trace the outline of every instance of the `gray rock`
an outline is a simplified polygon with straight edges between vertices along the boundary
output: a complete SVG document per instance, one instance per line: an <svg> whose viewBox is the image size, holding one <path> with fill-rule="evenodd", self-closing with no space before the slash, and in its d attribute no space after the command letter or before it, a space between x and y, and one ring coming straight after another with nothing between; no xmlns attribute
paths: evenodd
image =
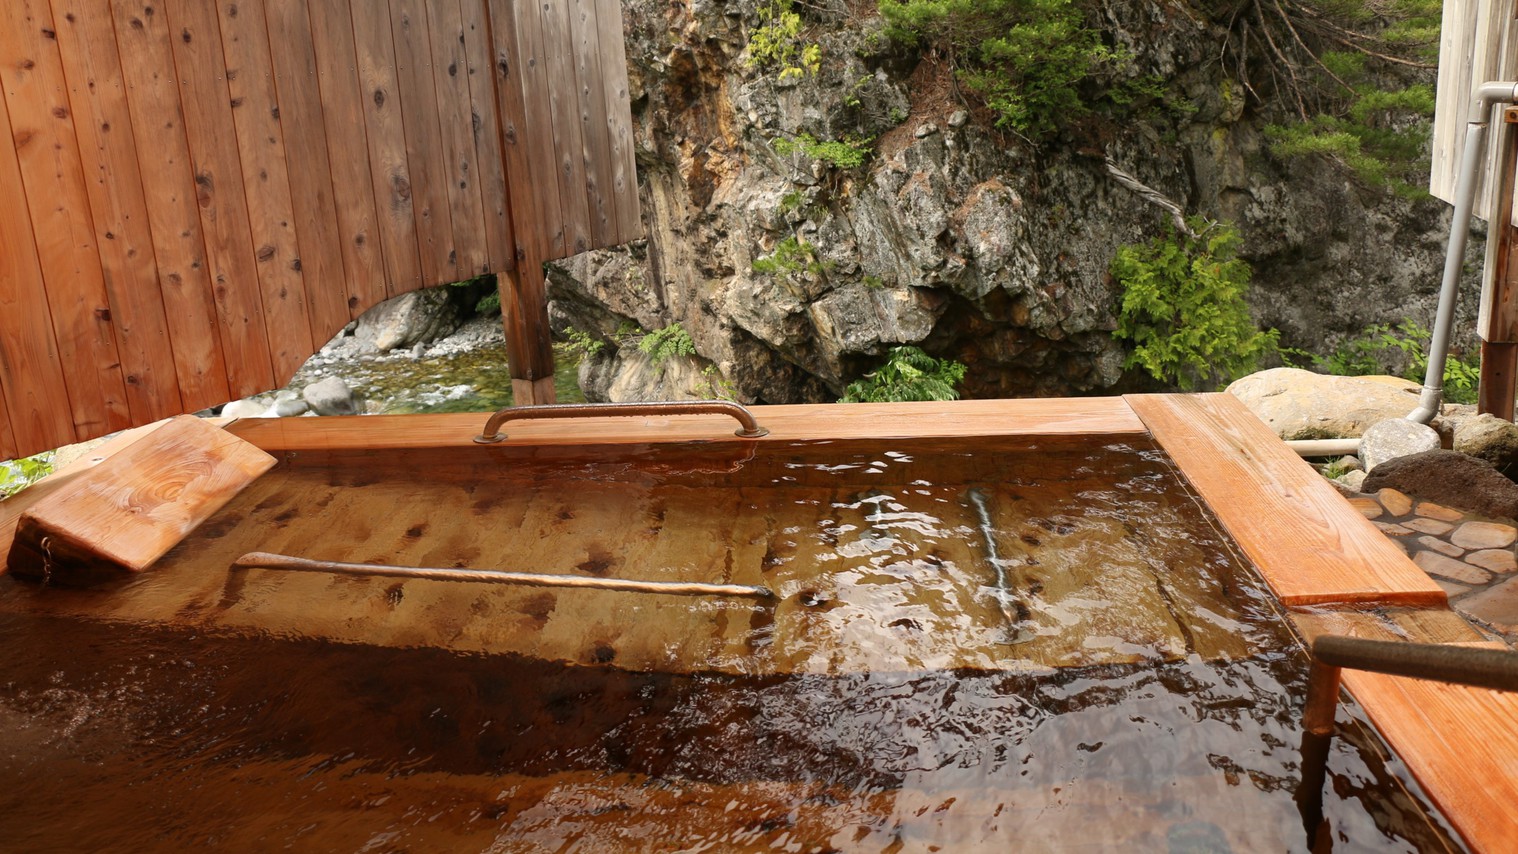
<svg viewBox="0 0 1518 854"><path fill-rule="evenodd" d="M445 287L411 292L379 304L359 317L353 338L365 349L377 352L387 352L394 349L411 347L419 343L425 344L449 334L459 327L463 319L463 312L451 293L453 289Z"/></svg>
<svg viewBox="0 0 1518 854"><path fill-rule="evenodd" d="M1461 419L1456 423L1453 438L1453 450L1490 462L1501 472L1509 473L1518 468L1518 426L1491 414L1482 414Z"/></svg>
<svg viewBox="0 0 1518 854"><path fill-rule="evenodd" d="M1440 448L1439 435L1432 427L1402 418L1395 418L1376 422L1364 431L1359 455L1367 471L1374 472L1377 466L1390 460Z"/></svg>
<svg viewBox="0 0 1518 854"><path fill-rule="evenodd" d="M1284 440L1360 437L1370 425L1384 420L1404 418L1416 406L1419 385L1396 377L1343 377L1322 375L1296 368L1276 368L1250 375L1234 382L1227 389ZM1363 460L1368 470L1371 466L1368 460Z"/></svg>
<svg viewBox="0 0 1518 854"><path fill-rule="evenodd" d="M1363 484L1366 479L1367 475L1364 471L1358 470L1353 470L1335 479L1334 482L1347 488L1351 494L1356 494L1362 491Z"/></svg>
<svg viewBox="0 0 1518 854"><path fill-rule="evenodd" d="M221 413L222 417L237 418L266 417L268 408L267 404L254 398L248 398L231 402L224 406Z"/></svg>
<svg viewBox="0 0 1518 854"><path fill-rule="evenodd" d="M352 390L339 377L328 377L306 387L302 392L304 400L314 412L320 415L354 415L359 413L358 401Z"/></svg>
<svg viewBox="0 0 1518 854"><path fill-rule="evenodd" d="M1360 459L1354 455L1347 455L1340 458L1338 462L1341 468L1353 472L1363 472L1365 468Z"/></svg>
<svg viewBox="0 0 1518 854"><path fill-rule="evenodd" d="M970 116L967 110L957 110L948 118L948 124L953 128L957 129L962 127L968 123Z"/></svg>
<svg viewBox="0 0 1518 854"><path fill-rule="evenodd" d="M276 417L293 417L302 415L309 411L310 407L304 398L293 392L283 392L276 399L269 412Z"/></svg>

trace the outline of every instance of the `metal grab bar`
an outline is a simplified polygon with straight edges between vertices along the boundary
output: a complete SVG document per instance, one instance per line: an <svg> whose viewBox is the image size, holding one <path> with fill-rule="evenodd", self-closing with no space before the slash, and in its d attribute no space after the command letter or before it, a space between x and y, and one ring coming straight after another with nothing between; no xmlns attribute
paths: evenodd
<svg viewBox="0 0 1518 854"><path fill-rule="evenodd" d="M322 561L272 553L252 552L243 555L232 564L233 568L274 570L425 579L430 580L506 584L678 595L740 597L767 599L774 598L774 592L762 586L632 580L489 570L414 567Z"/></svg>
<svg viewBox="0 0 1518 854"><path fill-rule="evenodd" d="M497 443L507 437L499 431L507 421L545 418L553 419L599 417L633 417L651 415L681 415L720 414L735 418L741 425L734 435L743 438L757 438L768 435L769 431L759 425L750 411L735 402L716 400L647 403L639 402L588 404L556 404L503 408L490 416L481 434L473 439L480 444Z"/></svg>
<svg viewBox="0 0 1518 854"><path fill-rule="evenodd" d="M1323 793L1339 695L1341 668L1346 668L1506 691L1518 691L1518 653L1502 650L1434 644L1373 640L1324 634L1311 644L1312 659L1307 696L1303 711L1301 782L1294 796L1302 819L1309 850L1327 850L1324 843L1330 828L1324 818Z"/></svg>

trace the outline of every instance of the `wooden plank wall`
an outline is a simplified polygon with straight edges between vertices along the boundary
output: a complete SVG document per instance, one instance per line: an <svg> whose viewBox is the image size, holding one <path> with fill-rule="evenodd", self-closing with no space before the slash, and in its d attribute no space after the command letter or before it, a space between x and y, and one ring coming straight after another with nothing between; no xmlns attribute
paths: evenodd
<svg viewBox="0 0 1518 854"><path fill-rule="evenodd" d="M1518 51L1514 47L1516 21L1512 0L1448 0L1444 3L1440 39L1440 53L1431 167L1430 190L1433 195L1452 204L1475 86L1485 82L1514 79L1518 72ZM1485 220L1490 220L1492 176L1496 174L1499 146L1497 137L1508 130L1494 123L1489 138L1484 167L1476 199L1476 215Z"/></svg>
<svg viewBox="0 0 1518 854"><path fill-rule="evenodd" d="M0 460L29 454L277 387L343 325L383 298L488 273L503 275L514 377L542 380L548 344L542 262L636 238L640 233L620 5L610 0L5 0L0 3L0 140L0 234Z"/></svg>

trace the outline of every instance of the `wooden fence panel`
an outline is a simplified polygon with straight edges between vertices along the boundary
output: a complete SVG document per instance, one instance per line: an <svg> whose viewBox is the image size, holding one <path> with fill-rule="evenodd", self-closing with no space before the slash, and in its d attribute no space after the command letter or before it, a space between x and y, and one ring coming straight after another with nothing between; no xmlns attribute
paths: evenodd
<svg viewBox="0 0 1518 854"><path fill-rule="evenodd" d="M166 0L172 49L178 74L186 132L195 172L195 184L225 351L229 389L235 396L247 396L277 385L265 321L263 294L254 249L238 143L231 131L235 127L215 6L197 0Z"/></svg>
<svg viewBox="0 0 1518 854"><path fill-rule="evenodd" d="M276 90L263 0L241 0L217 4L228 91L245 192L249 226L263 299L263 311L276 383L284 384L314 351L302 263L294 224L295 218L281 117Z"/></svg>
<svg viewBox="0 0 1518 854"><path fill-rule="evenodd" d="M346 322L385 297L489 272L510 271L503 288L514 375L537 394L552 375L542 262L636 237L639 227L620 6L613 0L7 0L0 4L0 139L12 142L0 162L0 296L0 457L34 452L276 387Z"/></svg>
<svg viewBox="0 0 1518 854"><path fill-rule="evenodd" d="M447 183L446 154L438 117L439 108L432 78L430 37L426 30L427 18L423 0L390 0L392 32L396 54L397 80L402 112L405 116L406 154L413 181L411 185L423 274L431 284L458 281Z"/></svg>
<svg viewBox="0 0 1518 854"><path fill-rule="evenodd" d="M0 5L0 81L5 86L13 139L26 192L9 203L25 202L32 224L74 424L79 433L91 435L124 428L132 423L100 259L59 50L47 0L8 0Z"/></svg>
<svg viewBox="0 0 1518 854"><path fill-rule="evenodd" d="M55 348L48 297L37 252L32 222L25 207L14 202L0 205L0 311L0 388L7 402L9 436L0 439L8 458L35 453L75 439L75 431L62 368ZM16 149L0 143L0 199L21 200L25 195ZM7 109L0 109L0 141L14 138ZM0 93L0 106L5 108L9 93Z"/></svg>
<svg viewBox="0 0 1518 854"><path fill-rule="evenodd" d="M474 141L479 182L484 210L487 254L491 272L514 269L514 249L513 228L509 211L508 178L505 155L502 149L501 126L491 61L492 44L485 0L461 0Z"/></svg>
<svg viewBox="0 0 1518 854"><path fill-rule="evenodd" d="M397 76L395 52L388 5L354 0L351 12L362 91L370 164L384 252L390 297L424 287L411 173L407 156L405 123Z"/></svg>
<svg viewBox="0 0 1518 854"><path fill-rule="evenodd" d="M131 125L130 130L137 151L151 155L138 159L142 188L147 198L147 214L184 411L196 411L227 401L231 396L199 209L166 16L149 0L134 3L112 0L111 7Z"/></svg>
<svg viewBox="0 0 1518 854"><path fill-rule="evenodd" d="M464 48L463 19L457 0L429 0L426 4L431 38L432 74L438 105L444 158L442 162L449 201L457 277L461 280L488 272L489 266L485 234L484 210L478 184L472 113Z"/></svg>
<svg viewBox="0 0 1518 854"><path fill-rule="evenodd" d="M271 51L274 90L277 97L279 127L283 129L300 274L304 282L313 346L320 347L351 319L349 279L346 275L336 205L310 21L304 3L297 0L267 0L264 7L270 44L279 46ZM243 8L243 18L253 12L252 4Z"/></svg>
<svg viewBox="0 0 1518 854"><path fill-rule="evenodd" d="M386 267L368 155L368 139L352 20L347 0L313 3L302 0L273 0L274 7L307 7L318 72L320 96L327 143L327 159L337 211L338 230L346 278L347 307L351 318L387 297Z"/></svg>
<svg viewBox="0 0 1518 854"><path fill-rule="evenodd" d="M114 29L107 0L52 0L53 21L64 66L98 248L117 338L128 404L133 422L154 421L184 412L152 240L146 203Z"/></svg>

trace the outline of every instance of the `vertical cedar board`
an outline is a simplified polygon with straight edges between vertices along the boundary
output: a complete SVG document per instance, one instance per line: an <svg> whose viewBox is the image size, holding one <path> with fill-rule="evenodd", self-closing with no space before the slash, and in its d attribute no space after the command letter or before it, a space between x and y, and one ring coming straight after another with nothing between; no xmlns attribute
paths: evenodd
<svg viewBox="0 0 1518 854"><path fill-rule="evenodd" d="M154 2L155 14L147 14L148 3L114 0L110 6L131 124L124 129L131 134L139 156L141 191L153 198L146 211L150 230L184 412L205 408L227 401L230 394L195 187L166 18Z"/></svg>
<svg viewBox="0 0 1518 854"><path fill-rule="evenodd" d="M303 0L271 0L271 13L288 6L308 10L325 131L326 155L339 225L337 232L345 273L345 303L351 320L385 298L387 293L384 254L376 210L363 105L363 94L356 61L356 44L347 0L326 0L310 4Z"/></svg>
<svg viewBox="0 0 1518 854"><path fill-rule="evenodd" d="M402 110L390 16L385 4L353 0L350 10L361 91L359 100L364 112L370 171L385 265L388 296L396 296L423 286L412 186L413 182L407 158L405 120Z"/></svg>
<svg viewBox="0 0 1518 854"><path fill-rule="evenodd" d="M300 270L304 283L313 345L318 348L331 339L352 319L349 307L350 286L346 273L332 175L311 26L304 3L293 0L266 0L264 9L269 37L274 95L277 99L278 123L284 135L293 220ZM239 18L253 13L253 5L244 6ZM331 8L330 1L315 4Z"/></svg>
<svg viewBox="0 0 1518 854"><path fill-rule="evenodd" d="M487 25L490 31L491 73L500 124L500 139L508 177L507 202L513 233L512 255L513 267L518 269L529 263L539 263L547 257L549 220L540 219L537 204L543 194L538 189L550 189L546 182L535 184L525 178L538 173L527 132L526 106L516 16L510 0L487 0ZM500 282L503 306L510 300L505 290L511 285L504 277Z"/></svg>
<svg viewBox="0 0 1518 854"><path fill-rule="evenodd" d="M643 236L632 127L632 120L621 4L618 0L595 0L602 73L601 81L607 114L607 129L612 167L612 184L609 190L613 195L618 231L614 243L627 243Z"/></svg>
<svg viewBox="0 0 1518 854"><path fill-rule="evenodd" d="M479 183L484 209L487 256L491 272L497 272L515 267L513 227L508 210L508 175L501 137L501 125L491 61L492 42L485 0L461 0L464 27L465 51L472 115L478 119L474 123L474 140Z"/></svg>
<svg viewBox="0 0 1518 854"><path fill-rule="evenodd" d="M25 187L25 195L7 199L3 203L30 211L37 254L46 288L57 353L66 381L65 386L78 436L96 435L128 427L132 423L96 238L61 57L47 0L8 0L0 4L0 72L12 126L12 139Z"/></svg>
<svg viewBox="0 0 1518 854"><path fill-rule="evenodd" d="M94 225L124 373L127 400L134 424L150 422L184 412L149 225L148 207L143 188L117 44L107 0L53 0L54 17Z"/></svg>
<svg viewBox="0 0 1518 854"><path fill-rule="evenodd" d="M583 166L590 213L591 240L594 245L611 245L617 242L616 206L610 196L613 184L607 103L604 99L602 57L594 0L572 0L570 5L575 67L575 97L581 128Z"/></svg>
<svg viewBox="0 0 1518 854"><path fill-rule="evenodd" d="M490 271L485 229L485 215L479 179L480 172L474 139L474 116L470 97L463 22L458 0L434 0L427 4L428 32L431 42L432 69L431 80L436 92L443 157L440 174L445 181L450 208L454 259L460 281Z"/></svg>
<svg viewBox="0 0 1518 854"><path fill-rule="evenodd" d="M426 10L424 0L391 0L390 7L398 93L404 117L407 161L410 170L415 224L425 285L457 281L457 275L447 180L446 155L439 119L439 107L432 77L432 57Z"/></svg>
<svg viewBox="0 0 1518 854"><path fill-rule="evenodd" d="M46 550L56 556L83 559L79 569L96 569L103 564L131 572L145 569L276 462L273 457L232 434L192 416L177 416L22 513L10 559L11 569L19 574L34 574L42 568L17 562L27 552L42 552L44 537L51 540ZM64 572L76 567L60 565L57 571Z"/></svg>
<svg viewBox="0 0 1518 854"><path fill-rule="evenodd" d="M1131 395L1124 398L1272 587L1278 598L1288 606L1361 603L1443 605L1448 601L1445 593L1394 544L1344 501L1342 497L1235 398L1227 394L1198 395Z"/></svg>
<svg viewBox="0 0 1518 854"><path fill-rule="evenodd" d="M276 90L263 0L241 0L220 5L220 30L232 116L259 285L276 384L287 382L316 349L306 296L304 275L294 223L295 219L282 122Z"/></svg>
<svg viewBox="0 0 1518 854"><path fill-rule="evenodd" d="M551 113L552 141L564 228L564 258L593 248L590 223L591 214L584 170L584 151L583 132L578 105L578 89L575 83L574 41L571 26L570 0L543 0L535 7L543 12L540 19L543 55L546 59L548 105Z"/></svg>

